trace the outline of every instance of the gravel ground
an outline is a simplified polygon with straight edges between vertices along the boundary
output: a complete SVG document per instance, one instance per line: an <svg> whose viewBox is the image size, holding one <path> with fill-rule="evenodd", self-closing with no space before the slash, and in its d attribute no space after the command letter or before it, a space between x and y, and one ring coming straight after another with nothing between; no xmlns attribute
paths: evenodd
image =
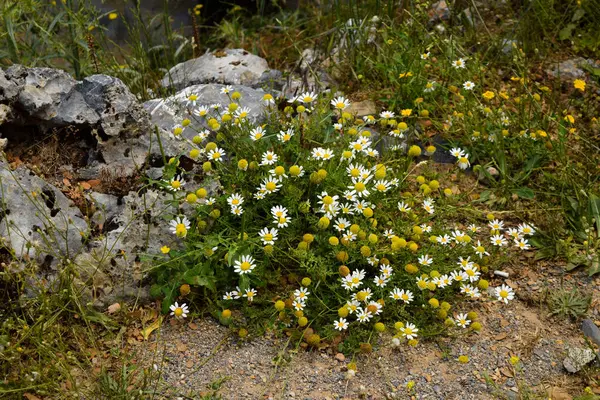
<svg viewBox="0 0 600 400"><path fill-rule="evenodd" d="M345 378L349 359L331 349L308 351L296 348L297 343L289 342L286 336L279 338L267 335L243 343L225 327L210 319L206 319L166 324L146 342L135 344L136 362L146 366L155 364L162 375L159 391L161 398L198 398L212 394L227 399L381 399L473 399L482 400L500 398L519 399L520 381L538 393L550 393L546 398L569 400L587 385L584 376L568 374L561 364L569 346L585 347L585 342L577 324L559 318L549 319L546 311L530 303L553 282L553 271L545 271L551 277L542 284L525 273L522 280L510 282L518 287L519 298L503 308L496 304L480 303L478 313L484 328L481 333L452 338L438 338L434 341L424 341L415 348L391 346L391 334L382 334L374 352L357 358L358 371L353 379ZM583 285L595 294L590 317L600 324L599 295L600 279L585 279L583 275L570 275L575 286ZM523 367L522 374L514 378L509 361L510 356L519 356ZM456 361L459 355L468 355L470 360L466 365ZM405 385L414 380L413 392L409 393Z"/></svg>

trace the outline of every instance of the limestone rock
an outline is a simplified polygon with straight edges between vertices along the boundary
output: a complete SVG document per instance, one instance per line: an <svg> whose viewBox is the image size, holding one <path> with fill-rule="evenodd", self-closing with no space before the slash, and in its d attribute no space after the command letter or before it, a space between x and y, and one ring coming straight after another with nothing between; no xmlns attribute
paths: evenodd
<svg viewBox="0 0 600 400"><path fill-rule="evenodd" d="M262 58L252 54L242 49L227 49L227 50L205 54L198 58L181 63L170 69L163 79L161 84L165 87L172 87L178 90L194 85L210 83L217 83L229 85L237 85L254 86L258 84L264 73L270 71L267 62Z"/></svg>
<svg viewBox="0 0 600 400"><path fill-rule="evenodd" d="M549 75L555 78L559 78L565 80L572 80L585 77L586 73L583 66L597 67L596 68L600 67L600 66L596 65L592 59L586 59L579 57L564 61L555 66L551 68L546 70Z"/></svg>
<svg viewBox="0 0 600 400"><path fill-rule="evenodd" d="M0 235L3 239L5 245L14 250L14 255L18 258L28 257L41 262L51 263L61 258L68 258L73 257L83 248L83 240L88 234L88 226L80 210L58 189L42 180L25 167L20 167L11 171L8 164L0 161L0 184L2 188L0 192Z"/></svg>
<svg viewBox="0 0 600 400"><path fill-rule="evenodd" d="M588 348L577 348L573 347L568 349L567 357L563 360L563 364L566 370L571 373L575 373L579 371L586 365L595 359L596 355L592 349Z"/></svg>

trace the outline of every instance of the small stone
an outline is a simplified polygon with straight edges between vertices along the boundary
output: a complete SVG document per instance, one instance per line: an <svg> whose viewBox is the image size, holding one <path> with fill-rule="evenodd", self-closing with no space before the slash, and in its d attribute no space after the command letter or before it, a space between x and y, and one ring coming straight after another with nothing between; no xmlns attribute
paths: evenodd
<svg viewBox="0 0 600 400"><path fill-rule="evenodd" d="M337 353L335 357L335 359L341 362L345 361L345 355L342 353Z"/></svg>
<svg viewBox="0 0 600 400"><path fill-rule="evenodd" d="M591 319L586 319L582 321L582 330L585 336L587 337L599 346L600 346L600 330L594 323Z"/></svg>
<svg viewBox="0 0 600 400"><path fill-rule="evenodd" d="M371 100L363 100L365 101L352 102L350 106L343 111L350 112L348 113L355 115L360 118L361 117L369 115L374 115L377 111L375 103Z"/></svg>
<svg viewBox="0 0 600 400"><path fill-rule="evenodd" d="M568 372L575 373L579 371L586 365L592 361L596 358L596 354L589 348L569 348L567 355L563 362L563 365Z"/></svg>

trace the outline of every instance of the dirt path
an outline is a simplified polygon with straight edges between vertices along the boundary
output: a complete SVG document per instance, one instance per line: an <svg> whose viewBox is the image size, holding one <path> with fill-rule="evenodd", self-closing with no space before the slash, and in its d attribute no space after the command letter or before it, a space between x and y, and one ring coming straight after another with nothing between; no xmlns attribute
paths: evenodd
<svg viewBox="0 0 600 400"><path fill-rule="evenodd" d="M435 341L425 341L414 348L403 345L393 349L389 333L380 336L375 351L370 354L357 356L358 372L354 378L346 379L347 364L351 361L330 349L319 351L305 351L285 338L265 337L243 343L226 328L209 319L166 325L147 342L136 346L137 362L146 365L156 364L163 377L158 391L163 398L199 398L203 395L219 395L226 399L354 399L358 398L381 399L387 398L410 399L470 399L519 398L519 381L525 381L529 388L540 393L550 391L552 400L570 399L585 387L585 376L568 374L561 363L569 346L585 346L577 324L558 319L548 320L546 312L518 300L500 309L494 304L481 304L478 311L484 328L481 333L452 338L440 338ZM519 356L523 367L521 378L515 379L509 360L510 356ZM471 359L466 365L456 361L459 355L467 355ZM413 393L409 394L406 386L409 381L414 381ZM598 319L598 310L594 309L591 317ZM486 375L493 384L486 383Z"/></svg>

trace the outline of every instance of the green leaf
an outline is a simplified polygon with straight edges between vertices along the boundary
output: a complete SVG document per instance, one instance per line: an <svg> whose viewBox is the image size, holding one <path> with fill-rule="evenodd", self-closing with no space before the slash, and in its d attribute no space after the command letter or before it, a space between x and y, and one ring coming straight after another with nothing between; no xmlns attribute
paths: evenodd
<svg viewBox="0 0 600 400"><path fill-rule="evenodd" d="M532 199L536 196L533 190L527 187L522 187L512 191L520 197L526 199Z"/></svg>
<svg viewBox="0 0 600 400"><path fill-rule="evenodd" d="M581 8L577 8L573 15L572 19L571 20L572 22L576 22L580 20L586 14L585 9Z"/></svg>
<svg viewBox="0 0 600 400"><path fill-rule="evenodd" d="M588 270L588 274L590 277L598 273L600 273L600 256L596 256L591 262L590 266Z"/></svg>
<svg viewBox="0 0 600 400"><path fill-rule="evenodd" d="M600 236L600 198L595 195L591 195L589 199L589 214L591 218L595 219L595 222L598 235Z"/></svg>
<svg viewBox="0 0 600 400"><path fill-rule="evenodd" d="M575 29L576 25L571 23L572 24L569 24L564 28L559 31L559 40L566 40L570 38L571 38L573 30Z"/></svg>

